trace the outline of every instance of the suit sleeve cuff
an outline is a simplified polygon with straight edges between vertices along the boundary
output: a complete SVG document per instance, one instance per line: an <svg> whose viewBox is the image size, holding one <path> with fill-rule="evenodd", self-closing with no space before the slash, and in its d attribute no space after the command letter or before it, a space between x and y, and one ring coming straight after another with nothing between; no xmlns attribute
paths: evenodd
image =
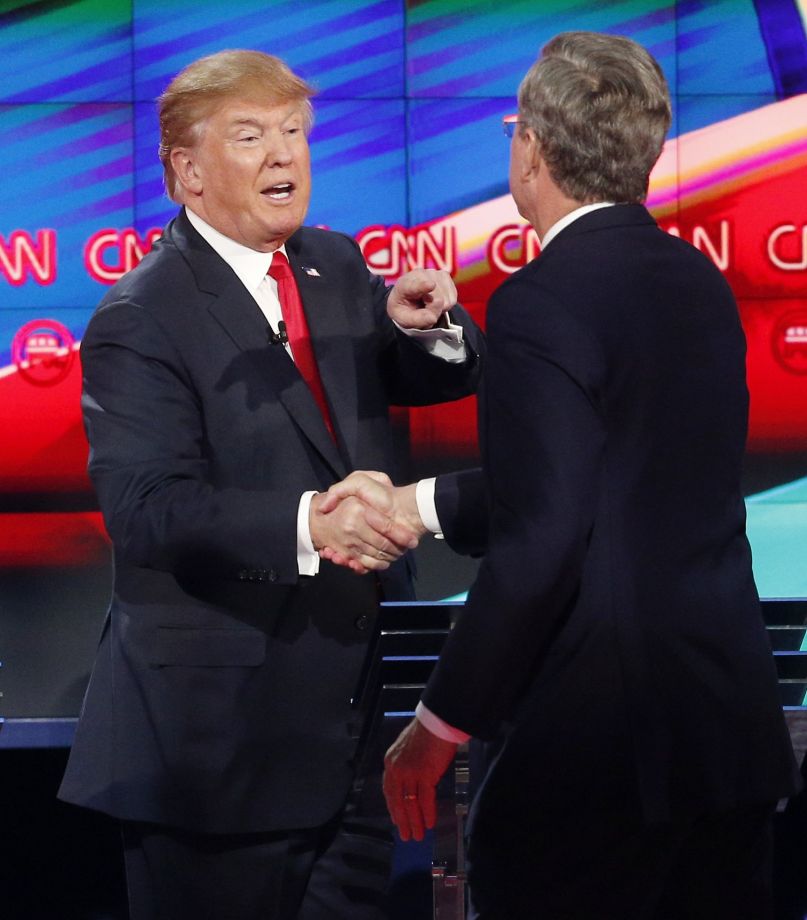
<svg viewBox="0 0 807 920"><path fill-rule="evenodd" d="M427 708L422 702L418 702L415 713L417 719L427 730L441 739L459 744L465 743L470 739L470 735L452 726L445 722Z"/></svg>
<svg viewBox="0 0 807 920"><path fill-rule="evenodd" d="M417 482L415 495L418 512L423 523L427 530L439 538L442 538L442 529L436 509L435 496L436 477L423 479Z"/></svg>
<svg viewBox="0 0 807 920"><path fill-rule="evenodd" d="M405 328L393 321L401 333L415 340L433 356L450 363L464 363L467 357L467 352L463 337L463 327L447 319L447 327L438 326L430 329Z"/></svg>
<svg viewBox="0 0 807 920"><path fill-rule="evenodd" d="M313 545L310 533L309 522L309 515L311 500L316 493L315 491L303 492L298 506L297 525L297 555L298 571L300 575L312 576L317 574L319 570L320 558Z"/></svg>

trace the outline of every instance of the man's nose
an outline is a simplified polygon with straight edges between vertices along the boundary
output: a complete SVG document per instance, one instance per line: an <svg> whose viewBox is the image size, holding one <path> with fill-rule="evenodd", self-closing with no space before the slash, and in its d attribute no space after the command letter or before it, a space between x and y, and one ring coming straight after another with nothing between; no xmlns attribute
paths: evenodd
<svg viewBox="0 0 807 920"><path fill-rule="evenodd" d="M280 133L270 137L267 144L266 159L268 165L287 165L293 161L293 154L291 144L288 138L284 134Z"/></svg>

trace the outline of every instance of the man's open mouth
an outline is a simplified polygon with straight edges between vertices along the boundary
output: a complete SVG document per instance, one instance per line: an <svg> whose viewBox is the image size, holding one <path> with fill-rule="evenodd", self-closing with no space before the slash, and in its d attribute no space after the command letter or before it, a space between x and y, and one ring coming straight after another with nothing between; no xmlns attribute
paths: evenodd
<svg viewBox="0 0 807 920"><path fill-rule="evenodd" d="M278 183L263 190L262 194L278 201L284 200L290 197L294 189L294 185L291 183Z"/></svg>

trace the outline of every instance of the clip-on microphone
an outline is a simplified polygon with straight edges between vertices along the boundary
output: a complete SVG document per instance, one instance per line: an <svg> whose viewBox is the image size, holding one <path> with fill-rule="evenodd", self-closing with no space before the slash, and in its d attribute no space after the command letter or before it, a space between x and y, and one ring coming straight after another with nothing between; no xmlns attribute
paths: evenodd
<svg viewBox="0 0 807 920"><path fill-rule="evenodd" d="M268 333L268 340L271 345L285 345L288 343L288 339L285 321L280 320L278 324L278 331L274 332L270 326Z"/></svg>

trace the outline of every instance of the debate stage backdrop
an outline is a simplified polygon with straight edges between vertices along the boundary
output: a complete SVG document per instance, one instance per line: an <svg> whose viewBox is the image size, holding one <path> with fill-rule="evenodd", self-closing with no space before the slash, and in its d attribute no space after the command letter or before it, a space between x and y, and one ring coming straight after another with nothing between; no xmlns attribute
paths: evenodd
<svg viewBox="0 0 807 920"><path fill-rule="evenodd" d="M769 597L807 595L807 235L807 0L407 0L238 0L0 0L0 624L37 621L39 638L52 637L54 669L69 643L92 643L104 613L109 587L109 546L85 471L87 448L80 421L78 345L92 310L105 291L146 252L176 208L163 195L154 100L174 74L192 59L225 48L256 48L279 55L318 89L312 145L314 184L308 222L347 232L358 240L371 269L391 280L415 265L446 268L457 280L462 300L483 324L486 299L495 286L539 251L534 234L519 217L507 190L508 143L501 130L502 117L515 111L516 86L546 40L561 30L588 29L624 34L644 44L660 61L672 90L675 122L652 180L648 206L664 228L694 243L720 267L736 292L747 337L751 410L746 482L749 525L760 592ZM448 406L396 412L396 425L406 438L411 476L475 463L477 452L474 399ZM444 597L464 589L473 572L441 549L438 578L422 579L429 597Z"/></svg>

